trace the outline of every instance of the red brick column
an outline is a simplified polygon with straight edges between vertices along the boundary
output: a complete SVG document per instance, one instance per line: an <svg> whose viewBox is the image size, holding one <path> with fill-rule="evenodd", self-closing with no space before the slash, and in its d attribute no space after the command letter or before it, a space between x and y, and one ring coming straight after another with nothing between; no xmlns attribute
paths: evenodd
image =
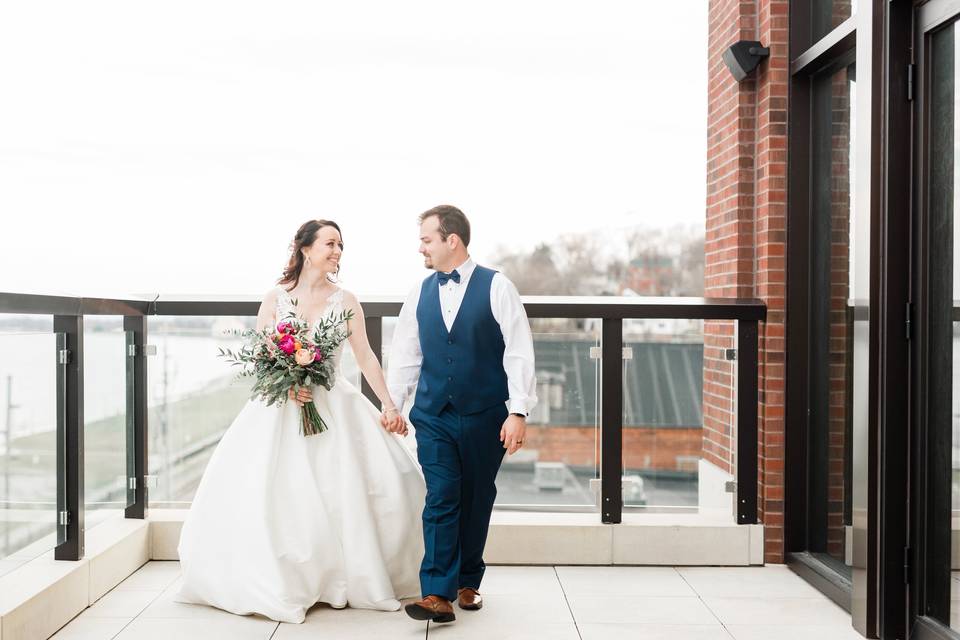
<svg viewBox="0 0 960 640"><path fill-rule="evenodd" d="M753 225L756 92L752 79L739 86L733 81L721 58L722 52L730 44L740 39L752 39L755 27L754 0L715 0L710 3L709 28L707 206L705 237L705 295L709 297L754 297L754 229ZM733 322L705 322L704 335L703 459L733 475L734 462L734 364L724 360L724 350L735 346Z"/></svg>
<svg viewBox="0 0 960 640"><path fill-rule="evenodd" d="M756 297L767 303L767 322L761 325L759 423L760 486L759 515L765 527L765 561L783 562L784 422L786 148L788 65L788 0L711 0L709 11L708 74L708 130L705 295L721 297ZM730 472L734 463L730 430L734 422L731 403L733 381L731 364L722 360L722 348L734 345L730 323L706 323L704 357L704 459ZM726 48L740 39L759 40L772 51L751 78L737 84L720 58Z"/></svg>

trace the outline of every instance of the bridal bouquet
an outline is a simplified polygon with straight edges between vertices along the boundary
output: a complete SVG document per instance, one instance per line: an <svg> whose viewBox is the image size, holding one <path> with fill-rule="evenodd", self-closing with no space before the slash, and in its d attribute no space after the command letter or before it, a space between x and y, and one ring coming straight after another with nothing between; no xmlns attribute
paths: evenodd
<svg viewBox="0 0 960 640"><path fill-rule="evenodd" d="M346 310L338 315L321 319L312 329L292 312L273 328L236 332L248 342L238 350L220 348L220 355L233 365L243 367L239 377L253 376L255 380L251 392L251 399L260 398L269 406L287 400L289 390L305 386L320 385L330 391L335 381L336 370L333 356L337 348L350 335L346 322L353 317L352 311ZM301 433L305 436L322 433L327 427L311 400L300 407Z"/></svg>

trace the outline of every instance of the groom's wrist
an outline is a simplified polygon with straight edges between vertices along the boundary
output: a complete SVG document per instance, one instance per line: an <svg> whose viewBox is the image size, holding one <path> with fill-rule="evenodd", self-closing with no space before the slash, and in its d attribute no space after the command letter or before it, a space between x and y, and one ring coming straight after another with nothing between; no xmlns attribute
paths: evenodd
<svg viewBox="0 0 960 640"><path fill-rule="evenodd" d="M516 414L522 417L528 417L529 413L527 409L526 403L523 399L515 398L516 399L511 399L505 404L509 414Z"/></svg>

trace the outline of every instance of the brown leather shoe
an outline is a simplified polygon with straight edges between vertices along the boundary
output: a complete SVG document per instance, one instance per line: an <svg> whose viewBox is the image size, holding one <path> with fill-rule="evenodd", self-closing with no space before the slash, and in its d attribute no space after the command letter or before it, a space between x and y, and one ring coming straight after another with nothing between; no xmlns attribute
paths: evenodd
<svg viewBox="0 0 960 640"><path fill-rule="evenodd" d="M469 588L462 588L458 590L458 605L461 609L468 610L478 610L482 608L482 597L476 589L467 587Z"/></svg>
<svg viewBox="0 0 960 640"><path fill-rule="evenodd" d="M429 620L438 623L443 623L455 621L455 615L451 603L444 598L434 595L429 595L421 600L404 606L406 613L412 618L416 620Z"/></svg>

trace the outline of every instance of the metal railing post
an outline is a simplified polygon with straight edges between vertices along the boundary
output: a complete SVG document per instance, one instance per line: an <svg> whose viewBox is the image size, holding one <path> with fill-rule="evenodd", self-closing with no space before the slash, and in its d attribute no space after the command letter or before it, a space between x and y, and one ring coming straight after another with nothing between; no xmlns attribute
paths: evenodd
<svg viewBox="0 0 960 640"><path fill-rule="evenodd" d="M601 403L601 517L603 523L620 523L622 518L622 480L623 390L623 321L619 318L602 318Z"/></svg>
<svg viewBox="0 0 960 640"><path fill-rule="evenodd" d="M382 317L378 316L365 316L365 326L368 339L371 349L381 363L383 363L382 346ZM379 410L381 403L367 381L361 375L361 391Z"/></svg>
<svg viewBox="0 0 960 640"><path fill-rule="evenodd" d="M741 320L737 321L737 401L736 405L737 479L737 524L757 524L758 487L758 322L754 320Z"/></svg>
<svg viewBox="0 0 960 640"><path fill-rule="evenodd" d="M55 560L78 560L84 556L84 457L83 453L84 435L83 374L83 316L54 315L54 330L57 335L57 426L56 430L57 440L56 470L57 476L57 542L54 555Z"/></svg>
<svg viewBox="0 0 960 640"><path fill-rule="evenodd" d="M126 333L126 460L127 477L125 518L145 519L148 499L146 482L148 453L147 408L147 373L146 348L147 324L145 316L124 316L124 329Z"/></svg>

